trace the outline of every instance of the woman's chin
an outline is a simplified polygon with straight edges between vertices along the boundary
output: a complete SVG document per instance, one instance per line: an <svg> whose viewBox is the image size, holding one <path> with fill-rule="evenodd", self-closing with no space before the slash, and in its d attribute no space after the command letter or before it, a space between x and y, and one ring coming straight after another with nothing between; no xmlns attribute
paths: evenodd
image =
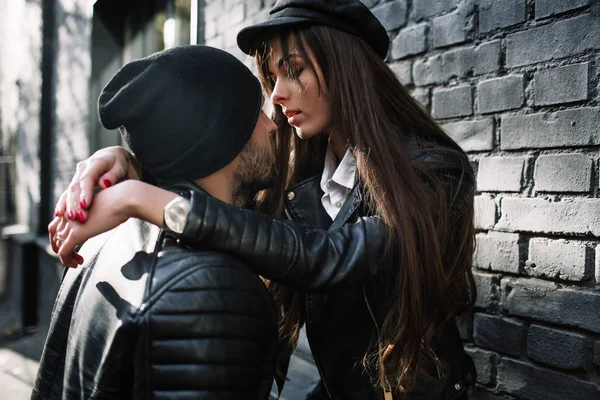
<svg viewBox="0 0 600 400"><path fill-rule="evenodd" d="M321 132L315 132L297 127L293 127L296 135L301 139L303 140L310 139L318 135Z"/></svg>

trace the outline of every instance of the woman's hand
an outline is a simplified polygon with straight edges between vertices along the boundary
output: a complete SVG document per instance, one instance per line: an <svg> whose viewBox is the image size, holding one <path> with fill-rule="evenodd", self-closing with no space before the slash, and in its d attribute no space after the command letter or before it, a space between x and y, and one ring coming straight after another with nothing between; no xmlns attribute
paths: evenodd
<svg viewBox="0 0 600 400"><path fill-rule="evenodd" d="M56 216L48 226L49 238L53 251L58 254L64 265L72 268L84 262L83 258L73 251L76 246L82 244L90 238L113 229L131 217L143 219L157 226L162 226L163 209L169 201L175 198L176 194L136 180L128 180L102 191L95 196L93 206L89 208L86 222L82 223L64 216Z"/></svg>
<svg viewBox="0 0 600 400"><path fill-rule="evenodd" d="M93 190L95 186L105 189L125 179L140 179L142 168L141 164L126 150L118 145L99 150L87 159L78 163L75 174L70 183L68 188L60 197L56 205L55 212L56 217L66 216L67 219L82 222L87 219L88 210L94 201Z"/></svg>
<svg viewBox="0 0 600 400"><path fill-rule="evenodd" d="M116 185L97 194L94 200L94 206L89 209L86 222L82 223L64 216L56 216L48 226L49 238L53 251L58 254L63 264L68 267L75 267L84 261L82 257L74 252L76 246L84 243L87 239L115 228L131 216L131 204L127 202L135 195L135 188L127 181Z"/></svg>

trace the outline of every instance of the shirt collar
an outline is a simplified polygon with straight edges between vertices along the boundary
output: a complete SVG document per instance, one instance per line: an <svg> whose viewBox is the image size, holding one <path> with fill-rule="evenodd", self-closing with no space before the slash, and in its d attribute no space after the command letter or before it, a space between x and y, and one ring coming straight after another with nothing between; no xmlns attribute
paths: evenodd
<svg viewBox="0 0 600 400"><path fill-rule="evenodd" d="M352 152L348 149L338 166L336 167L335 156L331 145L328 145L321 182L321 186L325 187L328 180L331 180L348 189L352 189L354 187L356 180L356 160Z"/></svg>

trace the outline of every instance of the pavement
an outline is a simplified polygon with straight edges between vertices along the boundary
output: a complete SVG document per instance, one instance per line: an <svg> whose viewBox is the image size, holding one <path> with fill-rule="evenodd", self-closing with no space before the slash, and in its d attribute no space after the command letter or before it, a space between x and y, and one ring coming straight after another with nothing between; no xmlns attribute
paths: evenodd
<svg viewBox="0 0 600 400"><path fill-rule="evenodd" d="M44 330L9 343L0 349L0 399L5 400L29 400L37 372L39 359L45 340L46 331Z"/></svg>

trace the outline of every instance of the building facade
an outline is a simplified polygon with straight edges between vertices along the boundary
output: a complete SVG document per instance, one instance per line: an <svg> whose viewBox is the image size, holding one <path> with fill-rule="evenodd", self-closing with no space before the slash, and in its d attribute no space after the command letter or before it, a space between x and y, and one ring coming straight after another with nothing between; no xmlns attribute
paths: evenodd
<svg viewBox="0 0 600 400"><path fill-rule="evenodd" d="M593 0L364 0L386 27L392 40L387 62L411 93L469 154L477 175L476 217L477 247L474 266L478 287L476 310L461 327L465 346L477 363L479 389L489 398L508 396L518 399L600 399L600 2ZM49 248L46 232L57 196L65 189L77 163L99 147L120 143L118 133L105 131L97 122L95 100L104 84L123 63L179 43L203 43L228 50L251 66L253 62L238 50L235 39L240 28L265 19L275 0L99 0L5 0L0 3L0 222L3 227L0 243L0 333L5 341L36 330L44 331L63 272Z"/></svg>

